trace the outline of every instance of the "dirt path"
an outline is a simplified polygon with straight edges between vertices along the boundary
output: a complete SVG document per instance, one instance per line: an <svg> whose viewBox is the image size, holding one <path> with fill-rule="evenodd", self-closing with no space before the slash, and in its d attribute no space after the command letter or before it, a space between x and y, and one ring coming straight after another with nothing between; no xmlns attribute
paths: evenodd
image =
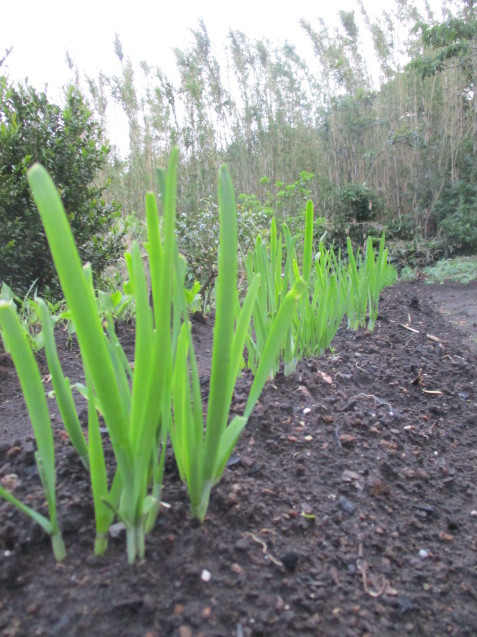
<svg viewBox="0 0 477 637"><path fill-rule="evenodd" d="M446 282L442 284L434 284L421 288L421 294L428 297L436 305L440 312L449 322L463 333L464 337L464 345L472 348L477 352L477 280L465 285L460 283L450 282Z"/></svg>

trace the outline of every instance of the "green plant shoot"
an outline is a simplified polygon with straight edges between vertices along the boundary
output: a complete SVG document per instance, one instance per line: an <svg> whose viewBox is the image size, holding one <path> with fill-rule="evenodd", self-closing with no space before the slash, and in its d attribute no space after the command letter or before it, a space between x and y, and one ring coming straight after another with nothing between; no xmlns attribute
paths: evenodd
<svg viewBox="0 0 477 637"><path fill-rule="evenodd" d="M170 415L172 375L172 337L171 333L172 299L176 252L174 235L176 171L178 154L174 149L165 180L164 216L164 237L161 242L157 206L153 195L147 195L148 244L153 304L151 310L142 258L137 244L133 244L130 254L126 257L136 312L136 342L134 367L129 366L110 324L105 335L98 311L90 272L82 267L61 201L52 181L44 169L37 164L30 170L28 177L40 214L68 309L75 327L86 376L89 386L86 390L88 401L98 409L104 418L116 459L118 475L107 497L101 458L102 448L96 434L96 425L91 408L89 413L90 433L96 442L89 446L89 465L95 468L91 475L95 506L99 507L105 498L126 527L128 561L133 562L136 557L143 558L145 550L145 534L151 527L158 511L164 447ZM104 528L99 532L100 539L104 539ZM105 522L105 511L98 517ZM99 551L105 542L98 541Z"/></svg>
<svg viewBox="0 0 477 637"><path fill-rule="evenodd" d="M37 443L35 458L42 485L45 493L50 518L48 519L20 501L12 494L0 486L0 496L13 504L39 524L51 537L53 551L56 559L61 560L65 558L66 553L57 517L54 443L47 403L40 373L25 332L11 303L0 301L0 327L5 346L12 356L17 372Z"/></svg>
<svg viewBox="0 0 477 637"><path fill-rule="evenodd" d="M189 322L184 323L180 334L174 371L173 396L174 415L171 435L177 462L181 476L187 483L191 505L191 514L202 521L205 517L212 488L219 481L240 434L245 426L277 358L285 334L296 312L296 306L307 285L302 280L298 280L285 299L269 330L243 416L234 417L229 424L229 416L234 387L242 364L243 349L248 332L251 315L257 297L260 278L256 275L250 283L248 292L236 318L237 296L237 231L235 198L231 180L227 167L223 166L219 173L219 199L220 233L218 274L216 296L216 311L209 396L204 434L200 387Z"/></svg>

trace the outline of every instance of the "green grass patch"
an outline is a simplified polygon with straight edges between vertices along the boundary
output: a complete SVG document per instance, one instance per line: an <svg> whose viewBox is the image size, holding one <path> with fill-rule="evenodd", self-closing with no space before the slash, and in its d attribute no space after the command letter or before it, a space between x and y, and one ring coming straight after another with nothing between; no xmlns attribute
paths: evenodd
<svg viewBox="0 0 477 637"><path fill-rule="evenodd" d="M453 281L463 283L468 283L473 280L477 279L477 256L467 256L465 257L458 257L451 259L444 259L437 262L434 265L425 267L421 270L408 267L403 268L401 272L400 279L404 281L416 280L418 271L423 274L427 283L440 283L446 281Z"/></svg>

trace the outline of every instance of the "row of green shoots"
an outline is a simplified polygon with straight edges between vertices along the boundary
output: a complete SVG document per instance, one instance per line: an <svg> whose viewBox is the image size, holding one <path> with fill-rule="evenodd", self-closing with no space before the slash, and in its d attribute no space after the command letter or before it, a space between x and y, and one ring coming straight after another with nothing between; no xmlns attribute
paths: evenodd
<svg viewBox="0 0 477 637"><path fill-rule="evenodd" d="M220 168L218 182L220 233L211 370L207 406L203 404L189 316L189 305L197 290L185 290L186 261L178 252L175 236L177 151L173 150L167 171L157 171L163 218L159 215L156 195L146 194L148 272L137 242L125 256L129 280L125 293L102 296L95 293L91 268L81 263L63 206L51 178L40 164L30 169L28 179L37 204L66 303L65 314L74 326L83 365L85 384L72 386L63 372L57 351L51 307L39 297L33 301L41 323L41 336L55 396L66 431L90 477L96 528L94 547L96 556L106 552L110 526L117 520L125 525L128 562L145 556L145 538L154 525L159 512L167 444L170 439L181 478L187 485L192 516L204 521L211 492L219 480L266 383L284 361L286 374L292 371L301 357L321 355L331 342L346 312L352 329L364 324L369 313L369 329L374 327L380 290L396 278L381 239L377 256L369 239L364 257L354 258L350 243L347 266L321 243L313 260L313 207L308 204L301 273L296 252L296 242L285 225L279 237L273 221L269 245L257 239L255 249L247 258L248 291L242 300L237 291L238 247L235 197L227 166ZM35 346L12 300L0 299L0 328L4 345L14 361L37 442L36 461L47 504L47 514L35 510L1 486L0 495L36 521L50 537L56 560L67 556L57 512L54 438L44 387L34 354ZM125 303L134 303L135 341L134 362L129 361L115 332L114 314ZM245 364L252 368L254 377L243 414L229 418L235 384ZM87 433L81 427L72 390L79 390L89 403ZM114 477L109 482L102 433L106 429L114 455Z"/></svg>
<svg viewBox="0 0 477 637"><path fill-rule="evenodd" d="M252 323L246 343L248 366L255 372L259 363L270 328L288 291L299 280L306 281L307 291L298 302L296 313L288 329L272 371L275 375L282 360L285 374L293 373L298 361L307 357L320 357L329 347L346 314L348 321L348 328L355 330L367 326L370 331L374 329L378 314L379 297L383 289L396 281L397 275L395 268L389 264L384 234L380 238L376 253L371 236L367 239L364 254L354 254L351 239L347 240L347 259L343 259L339 252L337 256L332 248L327 249L321 240L317 251L313 257L313 205L310 200L307 205L303 246L301 250L303 270L299 269L296 246L298 237L292 236L286 224L282 225L282 232L278 235L274 218L271 224L269 243L265 243L258 237L253 251L248 254L246 265L249 286L258 273L262 279L252 315Z"/></svg>

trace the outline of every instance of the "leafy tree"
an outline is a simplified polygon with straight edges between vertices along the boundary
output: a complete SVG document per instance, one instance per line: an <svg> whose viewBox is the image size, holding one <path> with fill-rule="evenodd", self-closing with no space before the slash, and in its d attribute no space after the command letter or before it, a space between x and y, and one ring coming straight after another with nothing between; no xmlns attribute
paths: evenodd
<svg viewBox="0 0 477 637"><path fill-rule="evenodd" d="M421 72L423 77L432 76L450 67L456 62L471 73L473 60L476 54L475 45L475 40L477 36L477 19L473 16L461 17L451 16L442 23L431 25L419 22L415 29L420 30L423 44L429 48L424 55L412 61L412 66Z"/></svg>
<svg viewBox="0 0 477 637"><path fill-rule="evenodd" d="M431 213L432 221L442 233L446 252L463 251L475 251L477 244L475 225L477 205L477 196L474 184L477 177L477 9L474 0L463 0L457 15L449 15L443 22L431 25L421 21L414 28L421 33L423 52L411 62L410 68L414 69L424 78L443 78L445 82L444 110L450 112L449 123L446 127L450 152L449 168L443 175L440 197L433 205Z"/></svg>
<svg viewBox="0 0 477 637"><path fill-rule="evenodd" d="M470 162L468 156L464 159L466 166L464 172L469 173L469 178L475 178L477 171L477 17L477 10L474 0L466 0L457 16L449 16L444 22L432 25L427 24L421 21L416 25L415 30L420 30L422 42L425 48L424 53L416 58L411 62L410 67L415 69L424 77L433 77L447 70L453 69L460 72L462 79L458 90L463 95L463 110L469 113L472 121L472 131L468 133L472 136L472 157ZM452 181L456 181L456 174L452 174Z"/></svg>
<svg viewBox="0 0 477 637"><path fill-rule="evenodd" d="M0 77L0 281L5 282L18 293L25 292L34 282L37 290L54 295L58 290L58 283L39 216L30 193L26 177L27 170L35 162L41 162L49 172L58 188L82 259L91 263L94 273L98 275L119 256L122 250L121 233L115 230L115 221L119 213L117 204L106 205L102 196L103 188L94 183L98 172L106 163L109 148L101 142L101 129L92 116L77 88L68 88L64 109L51 103L44 92L39 93L30 85L14 87L5 77Z"/></svg>

